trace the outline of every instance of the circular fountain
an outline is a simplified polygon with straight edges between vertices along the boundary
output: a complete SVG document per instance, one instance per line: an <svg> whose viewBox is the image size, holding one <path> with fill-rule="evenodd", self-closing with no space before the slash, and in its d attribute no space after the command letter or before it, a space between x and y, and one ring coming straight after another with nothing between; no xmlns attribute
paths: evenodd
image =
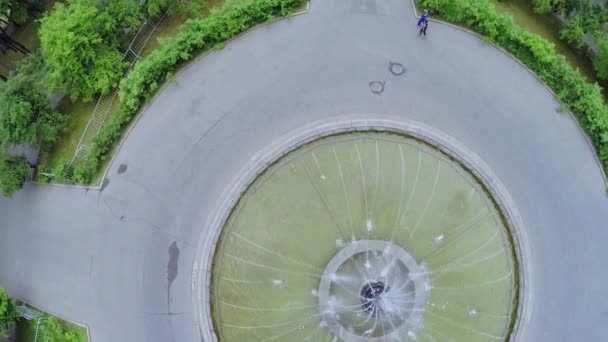
<svg viewBox="0 0 608 342"><path fill-rule="evenodd" d="M521 301L521 279L517 243L498 205L476 175L458 160L432 145L408 135L370 129L353 132L336 132L312 139L275 159L251 181L224 219L214 252L208 291L214 338L220 341L438 341L442 340L465 341L508 340L512 335Z"/></svg>

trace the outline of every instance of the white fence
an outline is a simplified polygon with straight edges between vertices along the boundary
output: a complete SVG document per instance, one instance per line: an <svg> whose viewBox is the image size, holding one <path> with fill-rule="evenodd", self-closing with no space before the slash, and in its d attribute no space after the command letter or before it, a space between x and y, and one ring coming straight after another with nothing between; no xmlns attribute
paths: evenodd
<svg viewBox="0 0 608 342"><path fill-rule="evenodd" d="M69 166L73 172L73 167L78 163L86 160L92 144L95 138L103 126L114 103L117 99L118 91L115 90L107 94L102 94L99 98L88 122L81 136ZM150 18L145 20L135 35L123 56L123 61L128 65L123 76L123 78L127 75L140 57L142 52L156 30L166 16L166 11L160 15L154 18Z"/></svg>

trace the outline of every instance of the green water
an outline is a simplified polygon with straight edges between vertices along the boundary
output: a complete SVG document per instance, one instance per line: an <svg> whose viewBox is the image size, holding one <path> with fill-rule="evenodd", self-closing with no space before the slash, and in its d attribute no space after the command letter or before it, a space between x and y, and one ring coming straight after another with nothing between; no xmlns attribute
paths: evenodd
<svg viewBox="0 0 608 342"><path fill-rule="evenodd" d="M334 136L316 141L289 154L265 171L245 193L226 225L216 255L212 278L212 314L220 341L332 341L334 337L324 325L315 293L326 265L346 243L355 240L384 240L400 246L427 270L429 288L424 308L422 327L412 332L419 341L453 340L466 341L506 340L513 320L517 295L517 271L507 231L491 199L470 173L435 149L410 138L382 133L369 132ZM384 327L374 332L374 336L382 335Z"/></svg>

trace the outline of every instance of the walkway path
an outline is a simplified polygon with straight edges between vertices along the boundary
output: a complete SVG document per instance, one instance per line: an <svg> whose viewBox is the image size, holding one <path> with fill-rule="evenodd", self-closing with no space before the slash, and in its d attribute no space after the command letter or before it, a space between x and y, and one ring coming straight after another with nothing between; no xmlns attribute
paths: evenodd
<svg viewBox="0 0 608 342"><path fill-rule="evenodd" d="M117 156L102 191L31 185L11 200L0 199L0 282L9 292L61 315L90 325L93 341L200 341L191 282L196 245L205 233L204 223L222 194L253 154L294 129L318 119L361 113L421 121L451 135L484 159L510 191L527 225L532 251L534 309L525 341L606 341L608 325L604 324L608 307L608 277L605 271L608 212L601 172L572 118L555 112L559 105L545 88L516 62L474 36L449 27L431 23L428 40L418 39L410 2L403 0L314 0L309 14L257 29L193 64L162 92L143 116ZM401 77L390 76L387 68L390 61L403 63L409 71ZM375 96L367 85L373 81L384 81L384 92Z"/></svg>

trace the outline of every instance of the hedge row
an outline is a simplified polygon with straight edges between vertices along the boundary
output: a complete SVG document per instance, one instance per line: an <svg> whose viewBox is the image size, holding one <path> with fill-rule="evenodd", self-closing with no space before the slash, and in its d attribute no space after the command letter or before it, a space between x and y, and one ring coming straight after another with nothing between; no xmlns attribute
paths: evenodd
<svg viewBox="0 0 608 342"><path fill-rule="evenodd" d="M581 125L591 138L596 148L605 170L608 170L608 107L604 101L599 85L588 83L582 74L569 64L564 57L556 53L553 44L537 35L526 31L515 24L510 16L498 14L493 4L486 0L420 0L419 4L431 12L440 16L451 22L469 27L481 34L488 40L507 50L537 74L556 93L559 98L577 117Z"/></svg>
<svg viewBox="0 0 608 342"><path fill-rule="evenodd" d="M146 102L150 100L159 88L166 80L171 78L176 69L181 65L197 56L200 52L215 47L260 23L276 17L289 15L303 4L305 0L251 0L242 4L229 6L214 12L206 18L189 20L176 37L164 41L162 47L137 63L127 77L120 84L120 95L121 105L119 111L111 117L95 139L86 162L76 166L70 178L79 183L90 183L106 159L110 156L113 148L121 137L125 129L131 122Z"/></svg>

